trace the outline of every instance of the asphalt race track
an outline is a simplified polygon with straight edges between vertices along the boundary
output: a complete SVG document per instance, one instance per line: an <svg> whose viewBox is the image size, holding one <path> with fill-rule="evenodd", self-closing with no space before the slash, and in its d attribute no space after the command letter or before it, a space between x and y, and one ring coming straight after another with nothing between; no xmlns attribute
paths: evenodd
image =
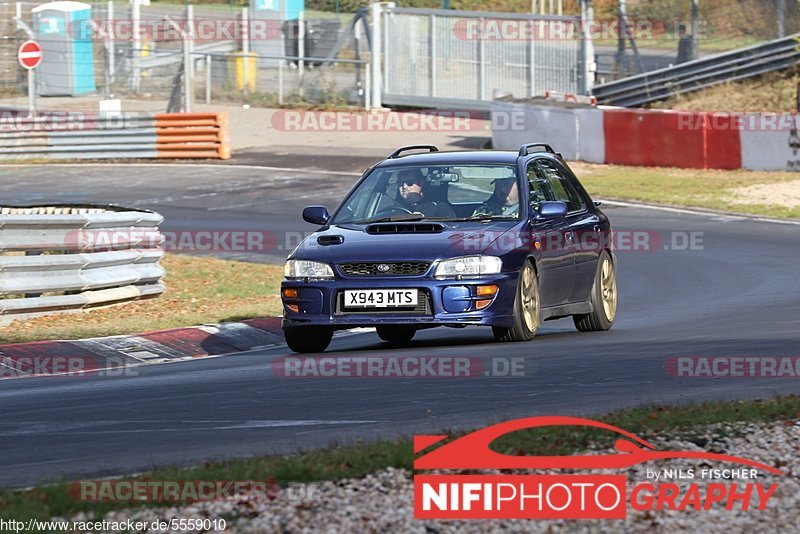
<svg viewBox="0 0 800 534"><path fill-rule="evenodd" d="M800 264L800 227L726 216L690 214L632 207L607 207L616 230L649 231L668 240L673 232L702 232L702 250L619 251L620 312L614 329L606 333L577 333L569 319L545 323L535 341L519 344L495 344L489 329L434 329L419 333L409 349L391 349L370 332L336 337L328 352L334 355L519 357L525 360L525 377L456 379L330 378L312 379L282 378L271 374L270 361L288 352L280 349L137 369L138 376L24 379L0 382L0 448L3 452L0 486L25 486L43 481L136 472L156 466L324 446L332 442L474 427L512 417L564 414L588 415L648 403L682 403L707 399L760 398L800 391L797 378L675 379L663 369L668 358L679 356L798 356L800 298L796 265ZM166 227L261 228L277 233L311 230L298 217L303 204L336 202L355 177L230 167L39 167L28 175L6 168L0 176L0 195L21 204L54 201L112 201L155 209L168 216ZM265 258L272 262L286 253L277 249Z"/></svg>

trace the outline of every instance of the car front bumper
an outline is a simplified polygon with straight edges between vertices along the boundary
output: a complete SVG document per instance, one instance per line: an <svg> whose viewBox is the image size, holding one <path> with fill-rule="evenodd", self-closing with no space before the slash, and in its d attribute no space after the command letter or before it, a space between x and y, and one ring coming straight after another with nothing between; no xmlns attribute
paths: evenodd
<svg viewBox="0 0 800 534"><path fill-rule="evenodd" d="M518 273L514 272L462 280L439 280L422 277L378 277L346 278L324 281L283 280L281 287L284 313L282 324L284 328L308 326L328 326L338 329L387 325L446 326L482 325L512 328L514 321L513 312ZM413 309L374 308L354 311L343 306L343 291L360 289L417 289L419 304ZM476 310L476 302L487 298L477 296L477 286L497 285L497 292L486 307ZM297 289L297 298L288 298L283 294L286 289ZM289 305L297 306L297 311L290 310Z"/></svg>

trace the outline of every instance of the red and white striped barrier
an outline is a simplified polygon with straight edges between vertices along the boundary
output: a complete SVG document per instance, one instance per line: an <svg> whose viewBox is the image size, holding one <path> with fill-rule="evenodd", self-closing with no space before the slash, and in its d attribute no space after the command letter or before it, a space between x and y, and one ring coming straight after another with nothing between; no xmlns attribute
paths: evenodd
<svg viewBox="0 0 800 534"><path fill-rule="evenodd" d="M494 101L492 107L493 147L500 149L511 149L533 141L546 141L563 154L566 159L600 163L640 166L654 166L708 169L744 169L770 171L800 171L800 136L798 130L800 115L792 113L738 113L632 109L601 106L554 106L503 101Z"/></svg>

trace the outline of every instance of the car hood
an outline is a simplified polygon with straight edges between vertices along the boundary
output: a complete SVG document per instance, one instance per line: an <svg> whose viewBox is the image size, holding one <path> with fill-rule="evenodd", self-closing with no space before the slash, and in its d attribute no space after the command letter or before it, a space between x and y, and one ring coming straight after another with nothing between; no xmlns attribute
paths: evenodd
<svg viewBox="0 0 800 534"><path fill-rule="evenodd" d="M452 223L442 222L423 222L410 224L440 224L445 228L440 233L396 233L374 234L367 233L366 226L355 226L349 225L335 226L313 233L301 242L289 258L313 260L327 263L369 261L435 260L481 253L501 236L519 225L521 221L498 221L491 223L469 222ZM322 245L320 241L332 240L338 236L342 238L342 243ZM406 225L411 223L398 223Z"/></svg>

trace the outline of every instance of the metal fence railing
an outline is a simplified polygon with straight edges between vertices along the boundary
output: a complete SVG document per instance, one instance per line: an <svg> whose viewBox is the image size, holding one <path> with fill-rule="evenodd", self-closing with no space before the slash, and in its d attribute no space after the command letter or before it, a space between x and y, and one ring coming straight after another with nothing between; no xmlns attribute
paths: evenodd
<svg viewBox="0 0 800 534"><path fill-rule="evenodd" d="M318 14L313 18L288 21L259 19L259 15L239 6L218 4L152 4L138 7L138 17L129 2L89 2L92 6L90 32L94 52L92 62L97 93L108 98L149 100L154 104L150 111L166 111L162 103L171 97L176 81L182 78L187 55L191 58L189 82L196 100L278 105L280 101L312 103L363 105L366 97L367 66L361 56L368 56L367 33L358 15ZM44 2L4 2L0 0L0 77L0 86L8 92L27 93L26 80L15 60L16 48L29 36L12 19L19 12L21 22L35 30L32 8ZM139 38L133 39L134 27L138 29Z"/></svg>
<svg viewBox="0 0 800 534"><path fill-rule="evenodd" d="M111 207L40 206L27 208L0 207L0 324L6 324L16 319L68 310L74 310L158 296L166 290L162 282L165 271L158 263L163 254L159 229L163 216L153 212Z"/></svg>
<svg viewBox="0 0 800 534"><path fill-rule="evenodd" d="M541 95L548 91L568 93L584 93L581 83L581 55L580 31L571 38L547 38L557 33L552 26L580 28L580 17L495 13L387 7L383 11L382 32L383 64L383 101L388 104L405 105L429 105L433 102L487 108L495 90L521 97ZM519 38L497 35L496 30L511 25L520 34Z"/></svg>
<svg viewBox="0 0 800 534"><path fill-rule="evenodd" d="M633 107L665 99L675 95L703 89L711 86L743 79L794 66L800 62L800 48L798 41L800 33L791 36L750 47L706 57L679 65L634 76L595 86L593 92L599 103L603 104Z"/></svg>

